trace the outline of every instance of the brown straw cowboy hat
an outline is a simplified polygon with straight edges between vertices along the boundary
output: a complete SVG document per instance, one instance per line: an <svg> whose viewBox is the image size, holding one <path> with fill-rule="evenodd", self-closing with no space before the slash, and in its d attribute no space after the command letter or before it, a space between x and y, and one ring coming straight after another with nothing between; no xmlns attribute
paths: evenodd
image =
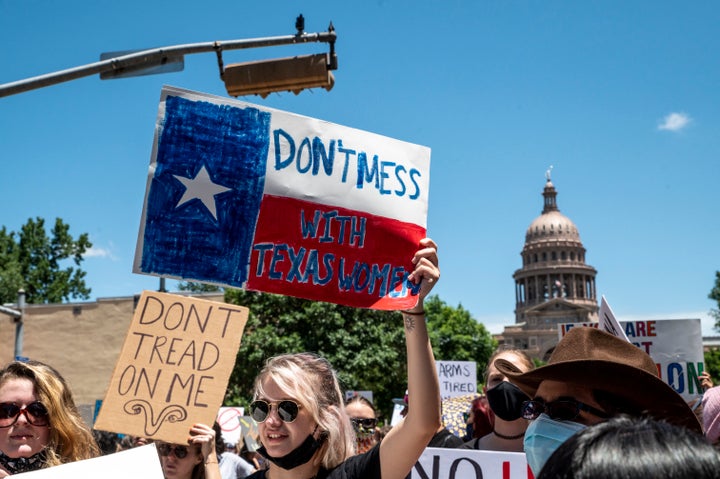
<svg viewBox="0 0 720 479"><path fill-rule="evenodd" d="M699 420L682 396L659 378L656 364L650 356L639 348L624 340L593 327L577 327L571 329L556 346L547 365L524 373L507 360L499 359L494 362L496 368L530 397L534 397L541 382L545 380L553 380L576 384L595 390L605 391L618 397L637 410L641 410L652 417L702 432Z"/></svg>

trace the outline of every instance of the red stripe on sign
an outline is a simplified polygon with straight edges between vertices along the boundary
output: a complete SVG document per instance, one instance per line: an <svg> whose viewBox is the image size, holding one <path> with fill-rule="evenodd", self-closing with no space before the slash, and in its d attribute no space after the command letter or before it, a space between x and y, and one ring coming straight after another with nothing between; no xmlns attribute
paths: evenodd
<svg viewBox="0 0 720 479"><path fill-rule="evenodd" d="M358 307L389 310L411 308L417 300L406 286L406 277L414 269L411 260L426 232L423 227L358 211L308 202L290 198L265 195L262 201L253 244L247 289L276 293Z"/></svg>

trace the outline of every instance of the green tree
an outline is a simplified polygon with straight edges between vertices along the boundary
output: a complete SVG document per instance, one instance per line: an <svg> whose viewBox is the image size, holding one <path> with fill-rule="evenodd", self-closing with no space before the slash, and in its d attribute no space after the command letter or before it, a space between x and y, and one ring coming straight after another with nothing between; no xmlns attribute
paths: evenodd
<svg viewBox="0 0 720 479"><path fill-rule="evenodd" d="M719 308L714 308L710 310L710 314L714 317L716 321L715 326L715 330L720 331L720 271L716 271L715 283L708 296L708 297L716 302Z"/></svg>
<svg viewBox="0 0 720 479"><path fill-rule="evenodd" d="M184 291L194 293L204 293L219 292L223 289L217 285L199 282L186 281L180 281L177 286L179 291Z"/></svg>
<svg viewBox="0 0 720 479"><path fill-rule="evenodd" d="M497 347L497 341L493 339L483 324L472 318L469 312L460 305L456 307L449 306L435 295L426 299L424 306L426 312L428 324L428 332L436 359L440 360L473 361L477 363L478 384L482 382L483 374L487 366L488 360Z"/></svg>
<svg viewBox="0 0 720 479"><path fill-rule="evenodd" d="M57 217L49 237L46 232L44 219L38 217L34 221L31 217L18 233L10 232L4 227L0 230L0 298L3 302L14 302L17 298L17 290L25 289L27 303L54 303L73 298L88 299L91 289L86 286L84 278L86 274L80 267L84 254L92 245L85 232L75 240L69 232L69 226ZM73 264L67 266L68 261Z"/></svg>
<svg viewBox="0 0 720 479"><path fill-rule="evenodd" d="M250 402L254 378L267 358L278 354L311 351L327 358L336 369L344 390L372 390L378 410L389 420L392 398L403 396L407 385L406 354L401 316L395 312L360 309L284 296L233 289L225 291L226 302L249 307L250 313L226 396L226 403L246 405ZM426 299L429 329L442 326L442 331L434 332L432 341L445 346L434 349L437 355L451 354L453 359L486 362L492 349L485 346L491 338L482 325L475 322L466 311L449 307L436 297ZM478 330L472 333L468 321L478 325ZM476 338L481 346L472 343L471 338ZM460 338L455 342L447 336L456 336ZM445 327L445 323L454 324L455 328Z"/></svg>
<svg viewBox="0 0 720 479"><path fill-rule="evenodd" d="M704 353L705 370L709 373L715 385L718 385L720 380L720 349L713 349Z"/></svg>

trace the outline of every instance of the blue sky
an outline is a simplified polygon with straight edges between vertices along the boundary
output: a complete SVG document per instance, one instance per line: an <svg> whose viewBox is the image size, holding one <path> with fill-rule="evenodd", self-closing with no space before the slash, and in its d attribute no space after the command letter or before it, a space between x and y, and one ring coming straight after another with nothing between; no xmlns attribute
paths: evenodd
<svg viewBox="0 0 720 479"><path fill-rule="evenodd" d="M442 279L435 290L449 305L461 304L495 333L514 321L514 271L520 267L525 230L541 211L544 174L551 164L560 210L577 224L587 252L587 263L598 269L597 292L606 296L618 319L704 317L704 334L712 332L707 313L714 305L707 297L719 266L720 223L718 216L720 167L719 8L716 2L566 1L315 1L213 2L0 0L0 84L98 61L101 52L293 34L296 15L304 14L307 32L325 31L332 20L337 31L338 68L334 90L245 97L247 101L424 145L432 149L428 232L440 245ZM17 231L30 217L63 218L75 235L87 231L95 247L83 264L94 297L126 296L159 286L157 278L131 273L160 92L163 84L226 96L213 53L186 56L184 72L108 81L93 76L0 99L0 151L3 176L0 224ZM225 52L225 63L327 51L325 44Z"/></svg>

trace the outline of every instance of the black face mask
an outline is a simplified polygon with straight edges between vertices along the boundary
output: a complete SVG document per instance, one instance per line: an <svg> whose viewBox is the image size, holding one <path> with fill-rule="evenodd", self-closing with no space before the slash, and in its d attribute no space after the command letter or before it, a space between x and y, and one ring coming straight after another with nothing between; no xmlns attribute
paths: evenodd
<svg viewBox="0 0 720 479"><path fill-rule="evenodd" d="M319 439L315 439L314 434L309 434L302 444L286 455L281 457L271 457L263 446L257 449L257 452L267 459L283 469L290 470L306 463L311 460L316 451L320 448L326 439L326 435L322 434Z"/></svg>
<svg viewBox="0 0 720 479"><path fill-rule="evenodd" d="M489 405L495 415L506 421L511 421L516 420L522 417L522 403L530 398L515 385L507 381L503 381L499 384L485 392L488 400Z"/></svg>

